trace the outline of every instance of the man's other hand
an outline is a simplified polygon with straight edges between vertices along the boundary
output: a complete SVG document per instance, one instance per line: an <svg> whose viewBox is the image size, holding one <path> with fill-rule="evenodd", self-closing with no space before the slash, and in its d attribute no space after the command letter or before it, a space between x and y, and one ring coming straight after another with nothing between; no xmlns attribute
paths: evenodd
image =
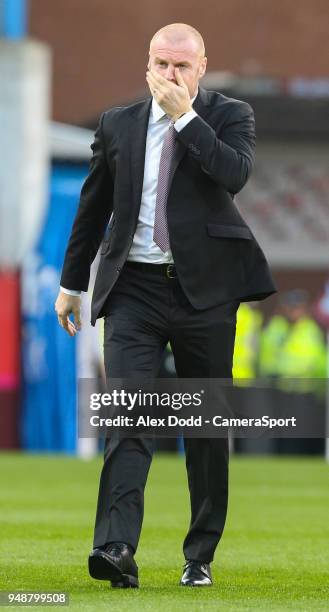
<svg viewBox="0 0 329 612"><path fill-rule="evenodd" d="M81 296L72 296L60 291L54 306L57 314L59 323L67 332L71 337L75 336L76 332L81 329ZM74 324L69 318L69 316L72 312L74 319Z"/></svg>

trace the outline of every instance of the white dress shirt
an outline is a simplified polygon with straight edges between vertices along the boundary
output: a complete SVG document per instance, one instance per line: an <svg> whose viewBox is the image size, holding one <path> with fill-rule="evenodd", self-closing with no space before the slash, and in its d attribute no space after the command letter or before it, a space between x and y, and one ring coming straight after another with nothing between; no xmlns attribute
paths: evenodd
<svg viewBox="0 0 329 612"><path fill-rule="evenodd" d="M169 263L173 263L172 254L170 250L164 253L153 240L153 234L157 188L161 150L166 131L168 130L170 119L153 97L147 132L145 155L144 175L140 210L136 229L133 241L127 259L129 261L141 262L157 264ZM193 109L185 114L175 122L174 126L177 132L181 131L197 114ZM80 291L66 289L61 287L62 291L70 295L80 295ZM196 96L190 101L193 103Z"/></svg>

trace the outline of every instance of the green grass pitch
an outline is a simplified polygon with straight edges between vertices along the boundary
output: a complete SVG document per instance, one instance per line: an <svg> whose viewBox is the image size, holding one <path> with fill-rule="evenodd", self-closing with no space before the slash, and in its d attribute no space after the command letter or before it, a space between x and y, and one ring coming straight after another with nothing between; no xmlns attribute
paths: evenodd
<svg viewBox="0 0 329 612"><path fill-rule="evenodd" d="M1 590L65 591L70 593L70 608L51 607L52 609L94 611L196 611L221 610L244 611L329 610L329 466L321 459L293 458L235 458L231 459L229 512L224 536L218 548L213 566L214 587L200 589L178 587L183 562L182 543L190 519L184 457L156 455L152 465L146 491L144 526L136 557L140 574L140 589L112 590L106 582L93 581L88 574L86 561L91 545L101 457L88 463L73 457L31 455L7 453L0 455L1 471L1 585Z"/></svg>

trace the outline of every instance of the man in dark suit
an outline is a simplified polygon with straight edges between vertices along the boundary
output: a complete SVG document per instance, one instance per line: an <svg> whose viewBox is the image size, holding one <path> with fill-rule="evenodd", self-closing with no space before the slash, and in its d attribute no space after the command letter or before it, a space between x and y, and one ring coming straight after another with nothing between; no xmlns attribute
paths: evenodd
<svg viewBox="0 0 329 612"><path fill-rule="evenodd" d="M199 88L199 80L205 74L207 60L201 35L187 24L172 24L158 31L151 41L148 69L146 78L152 97L130 106L112 109L102 114L95 136L89 174L82 189L80 201L66 253L61 280L61 289L55 306L60 323L72 337L81 326L79 292L88 290L90 266L103 239L100 261L93 294L91 323L101 316L105 318L104 357L107 377L157 376L164 348L170 340L178 376L186 378L231 378L237 308L241 301L261 300L276 291L262 250L234 203L234 195L240 191L248 179L254 162L255 135L253 111L247 103ZM143 519L143 496L153 448L151 439L112 436L106 440L104 463L100 483L93 550L89 558L89 572L94 578L108 580L116 587L138 586L138 570L133 557L137 547ZM183 547L186 562L180 584L190 586L212 585L210 565L224 528L228 493L228 439L185 438L184 442L191 504L191 522ZM73 312L74 322L68 318Z"/></svg>

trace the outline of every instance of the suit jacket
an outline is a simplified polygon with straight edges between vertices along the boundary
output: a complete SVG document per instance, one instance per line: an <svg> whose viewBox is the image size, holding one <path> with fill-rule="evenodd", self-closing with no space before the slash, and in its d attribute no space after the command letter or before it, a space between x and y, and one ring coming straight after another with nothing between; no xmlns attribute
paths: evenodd
<svg viewBox="0 0 329 612"><path fill-rule="evenodd" d="M254 162L255 132L253 111L247 103L199 88L193 107L199 115L177 134L177 143L167 204L167 215L171 248L179 279L185 293L193 306L201 310L232 300L248 301L264 299L276 291L266 259L256 239L234 203L234 195L242 189L249 177ZM97 273L92 301L91 324L95 324L97 318L104 315L104 306L128 256L137 224L142 193L146 138L151 102L150 98L130 106L112 109L102 114L93 143L89 174L82 188L79 205L66 252L60 284L69 289L88 290L90 266L103 239L100 262Z"/></svg>

